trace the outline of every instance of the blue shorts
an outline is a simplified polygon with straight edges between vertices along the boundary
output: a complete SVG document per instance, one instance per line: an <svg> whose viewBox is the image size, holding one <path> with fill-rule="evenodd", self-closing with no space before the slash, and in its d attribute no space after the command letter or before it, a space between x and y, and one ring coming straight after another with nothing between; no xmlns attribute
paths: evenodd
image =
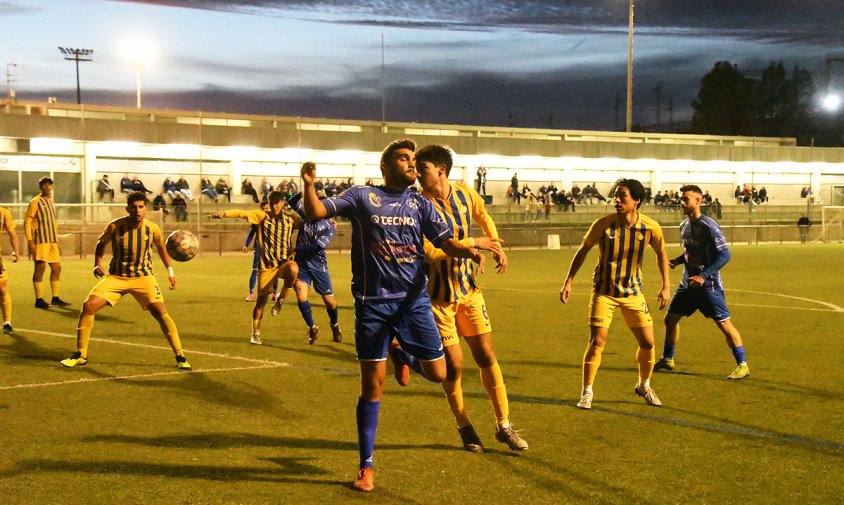
<svg viewBox="0 0 844 505"><path fill-rule="evenodd" d="M393 302L363 304L356 299L355 304L355 335L357 356L359 360L378 361L386 359L388 346L392 338L396 337L404 350L419 360L430 361L444 357L443 345L433 315L430 299L425 292L417 298Z"/></svg>
<svg viewBox="0 0 844 505"><path fill-rule="evenodd" d="M333 296L333 289L330 276L327 270L308 269L300 264L297 279L297 281L302 282L307 285L313 285L315 291L322 296Z"/></svg>
<svg viewBox="0 0 844 505"><path fill-rule="evenodd" d="M706 317L712 319L717 322L721 322L730 318L723 290L704 286L692 287L687 287L679 286L673 296L668 307L668 313L690 316L698 309Z"/></svg>

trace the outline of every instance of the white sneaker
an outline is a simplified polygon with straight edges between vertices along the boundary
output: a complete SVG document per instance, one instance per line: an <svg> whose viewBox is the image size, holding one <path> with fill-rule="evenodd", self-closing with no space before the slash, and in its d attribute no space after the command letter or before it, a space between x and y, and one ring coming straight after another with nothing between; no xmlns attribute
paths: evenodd
<svg viewBox="0 0 844 505"><path fill-rule="evenodd" d="M655 406L662 406L661 402L652 388L648 386L636 386L634 390L636 394L644 398L648 405Z"/></svg>
<svg viewBox="0 0 844 505"><path fill-rule="evenodd" d="M262 344L262 342L259 334L256 333L251 336L250 342L251 344L260 345Z"/></svg>
<svg viewBox="0 0 844 505"><path fill-rule="evenodd" d="M580 401L576 404L579 408L587 410L591 409L592 404L593 394L588 392L581 394Z"/></svg>
<svg viewBox="0 0 844 505"><path fill-rule="evenodd" d="M275 317L276 316L278 315L282 307L283 299L278 298L274 304L271 310L271 315Z"/></svg>

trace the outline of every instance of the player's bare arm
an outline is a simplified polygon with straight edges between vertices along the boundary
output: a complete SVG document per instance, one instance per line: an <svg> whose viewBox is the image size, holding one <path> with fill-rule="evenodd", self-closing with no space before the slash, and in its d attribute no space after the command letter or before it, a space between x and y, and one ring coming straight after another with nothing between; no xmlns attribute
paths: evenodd
<svg viewBox="0 0 844 505"><path fill-rule="evenodd" d="M670 286L669 261L667 253L663 246L660 250L656 250L657 254L657 263L662 279L662 286L658 294L657 299L659 305L659 309L662 310L667 306L670 299Z"/></svg>
<svg viewBox="0 0 844 505"><path fill-rule="evenodd" d="M572 288L572 282L575 276L583 264L592 246L585 243L582 243L571 262L568 273L560 292L560 299L563 304L568 303Z"/></svg>
<svg viewBox="0 0 844 505"><path fill-rule="evenodd" d="M172 290L176 288L176 281L174 271L171 265L171 260L165 246L163 239L159 236L155 238L155 246L158 252L159 256L167 270L168 274L168 278L170 285L170 289Z"/></svg>
<svg viewBox="0 0 844 505"><path fill-rule="evenodd" d="M303 183L302 194L303 192L303 209L308 220L316 220L328 217L328 213L324 204L318 197L315 190L314 183L316 179L316 165L311 162L306 162L302 165L301 172L301 176Z"/></svg>
<svg viewBox="0 0 844 505"><path fill-rule="evenodd" d="M462 244L458 241L452 238L440 243L440 248L450 257L469 258L476 263L480 264L482 260L481 254L476 250L468 247Z"/></svg>
<svg viewBox="0 0 844 505"><path fill-rule="evenodd" d="M94 266L93 270L93 274L96 278L100 278L105 277L106 273L102 266L102 262L106 246L106 243L102 241L98 241L95 250Z"/></svg>
<svg viewBox="0 0 844 505"><path fill-rule="evenodd" d="M6 222L5 225L7 232L11 244L13 257L13 262L17 262L19 259L19 245L18 238L14 230L13 226L11 222Z"/></svg>

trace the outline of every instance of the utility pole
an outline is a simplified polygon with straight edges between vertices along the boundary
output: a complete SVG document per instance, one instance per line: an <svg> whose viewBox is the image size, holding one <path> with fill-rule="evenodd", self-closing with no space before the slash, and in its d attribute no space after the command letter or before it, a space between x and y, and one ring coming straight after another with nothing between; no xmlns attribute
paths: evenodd
<svg viewBox="0 0 844 505"><path fill-rule="evenodd" d="M89 56L95 52L91 49L80 49L64 47L57 47L63 55L65 60L76 62L77 99L77 103L81 105L81 93L79 73L79 61L93 61Z"/></svg>
<svg viewBox="0 0 844 505"><path fill-rule="evenodd" d="M13 95L13 91L11 85L11 83L15 80L12 72L12 68L17 67L17 64L13 62L8 62L10 63L6 63L6 74L7 96L8 99L12 99Z"/></svg>
<svg viewBox="0 0 844 505"><path fill-rule="evenodd" d="M627 78L627 97L626 120L626 132L630 133L632 131L633 111L633 42L634 20L634 4L633 0L629 0L629 20L628 43L628 55Z"/></svg>

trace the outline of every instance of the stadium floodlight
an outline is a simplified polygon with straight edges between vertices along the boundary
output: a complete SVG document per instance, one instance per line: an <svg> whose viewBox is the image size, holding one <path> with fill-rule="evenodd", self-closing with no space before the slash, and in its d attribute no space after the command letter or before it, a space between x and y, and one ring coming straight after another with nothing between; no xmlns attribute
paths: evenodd
<svg viewBox="0 0 844 505"><path fill-rule="evenodd" d="M77 100L77 104L81 104L81 93L79 73L79 61L94 61L89 57L94 53L93 49L81 49L65 47L57 47L63 55L65 60L76 61Z"/></svg>
<svg viewBox="0 0 844 505"><path fill-rule="evenodd" d="M626 132L629 133L632 131L633 110L633 45L634 23L634 4L633 0L629 0L629 17L628 40L628 54L627 79L626 128Z"/></svg>
<svg viewBox="0 0 844 505"><path fill-rule="evenodd" d="M136 105L139 110L142 106L142 95L140 74L142 68L150 64L154 58L154 53L152 47L140 41L134 41L125 47L124 54L130 66L134 68L136 73Z"/></svg>
<svg viewBox="0 0 844 505"><path fill-rule="evenodd" d="M824 109L830 112L834 112L838 111L841 106L842 102L841 98L838 94L830 93L825 96L822 100L822 105Z"/></svg>

